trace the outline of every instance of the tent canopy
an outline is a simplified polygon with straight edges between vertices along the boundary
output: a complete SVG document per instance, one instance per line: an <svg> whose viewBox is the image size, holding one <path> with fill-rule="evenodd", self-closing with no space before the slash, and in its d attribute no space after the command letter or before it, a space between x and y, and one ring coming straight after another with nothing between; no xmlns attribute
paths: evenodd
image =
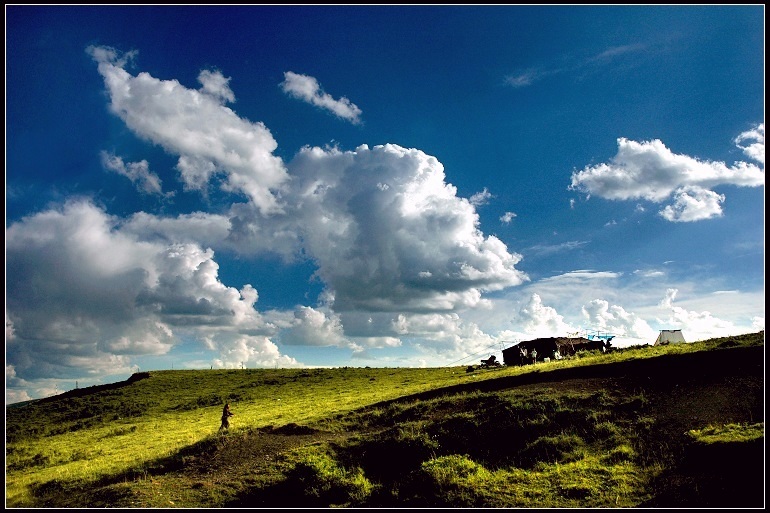
<svg viewBox="0 0 770 513"><path fill-rule="evenodd" d="M654 344L655 345L663 345L671 343L682 343L686 342L681 331L682 330L661 330Z"/></svg>

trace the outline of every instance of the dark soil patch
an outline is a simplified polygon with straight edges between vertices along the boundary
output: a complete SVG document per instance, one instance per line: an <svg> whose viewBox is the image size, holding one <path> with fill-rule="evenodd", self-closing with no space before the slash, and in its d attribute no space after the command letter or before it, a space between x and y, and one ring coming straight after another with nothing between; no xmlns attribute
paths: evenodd
<svg viewBox="0 0 770 513"><path fill-rule="evenodd" d="M179 471L190 476L195 475L212 477L216 478L218 474L225 474L221 479L225 479L228 473L241 473L258 470L264 465L272 463L280 454L297 447L330 441L348 436L343 434L324 432L295 425L274 429L222 434L215 450L208 454L187 459L186 464ZM285 428L290 434L281 432Z"/></svg>
<svg viewBox="0 0 770 513"><path fill-rule="evenodd" d="M323 432L313 428L306 426L299 425L295 423L290 423L276 428L269 426L260 430L260 431L264 433L280 435L309 435L318 434Z"/></svg>

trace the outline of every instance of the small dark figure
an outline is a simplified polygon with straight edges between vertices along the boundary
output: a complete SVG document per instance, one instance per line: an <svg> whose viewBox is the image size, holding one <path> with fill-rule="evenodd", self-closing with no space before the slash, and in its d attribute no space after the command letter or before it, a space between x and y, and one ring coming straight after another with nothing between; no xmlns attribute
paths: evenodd
<svg viewBox="0 0 770 513"><path fill-rule="evenodd" d="M224 429L225 430L229 430L229 417L234 415L230 410L229 403L226 403L223 409L222 416L222 423L219 429L220 431Z"/></svg>

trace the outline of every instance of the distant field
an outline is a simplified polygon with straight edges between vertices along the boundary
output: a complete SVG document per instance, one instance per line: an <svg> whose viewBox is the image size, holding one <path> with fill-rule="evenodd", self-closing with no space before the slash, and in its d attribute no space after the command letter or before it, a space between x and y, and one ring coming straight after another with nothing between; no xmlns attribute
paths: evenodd
<svg viewBox="0 0 770 513"><path fill-rule="evenodd" d="M764 465L764 331L754 334L683 344L629 348L607 353L582 353L562 361L519 367L501 367L467 372L465 367L419 369L405 368L268 369L161 371L138 374L127 382L75 390L55 397L6 408L6 507L405 507L633 507L646 506L723 507L764 504L762 476ZM235 415L229 432L218 433L222 405L228 400ZM743 459L727 458L725 454L741 454ZM741 494L728 493L740 485ZM711 455L721 458L716 466Z"/></svg>

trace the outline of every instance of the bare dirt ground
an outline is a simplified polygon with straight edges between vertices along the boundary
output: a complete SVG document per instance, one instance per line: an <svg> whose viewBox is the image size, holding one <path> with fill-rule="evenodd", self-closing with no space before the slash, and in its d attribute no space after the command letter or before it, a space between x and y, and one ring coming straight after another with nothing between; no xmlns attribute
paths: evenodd
<svg viewBox="0 0 770 513"><path fill-rule="evenodd" d="M229 433L221 435L222 441L214 452L196 457L192 457L181 471L202 480L224 481L228 480L228 474L240 475L252 471L257 471L264 465L271 464L280 454L297 447L336 440L340 440L351 435L347 433L332 433L314 430L304 427L291 424L277 429L267 428L253 431L234 434Z"/></svg>

